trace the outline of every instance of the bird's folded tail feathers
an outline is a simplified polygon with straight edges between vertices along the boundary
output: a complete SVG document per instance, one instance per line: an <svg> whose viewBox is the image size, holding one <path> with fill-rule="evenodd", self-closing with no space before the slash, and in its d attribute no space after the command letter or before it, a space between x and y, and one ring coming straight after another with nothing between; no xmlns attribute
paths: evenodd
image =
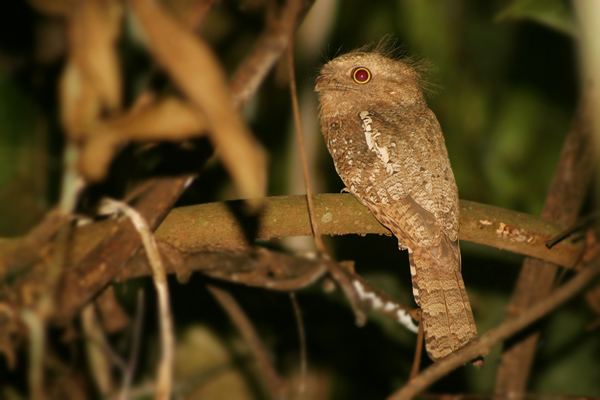
<svg viewBox="0 0 600 400"><path fill-rule="evenodd" d="M477 336L477 331L468 297L460 270L460 256L458 252L444 252L443 257L434 257L430 252L423 249L416 249L410 256L410 263L414 297L422 312L421 323L423 324L426 350L431 359L435 361L443 358L467 344Z"/></svg>

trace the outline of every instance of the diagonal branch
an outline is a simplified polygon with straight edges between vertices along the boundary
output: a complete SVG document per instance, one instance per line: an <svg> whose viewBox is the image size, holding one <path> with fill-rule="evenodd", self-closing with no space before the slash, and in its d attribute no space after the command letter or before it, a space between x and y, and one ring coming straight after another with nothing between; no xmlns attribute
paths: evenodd
<svg viewBox="0 0 600 400"><path fill-rule="evenodd" d="M76 268L65 272L55 317L59 321L70 320L81 308L111 282L124 264L136 253L141 245L141 240L136 230L129 220L124 220L117 223L111 224L110 228L103 234L100 240L85 256ZM174 179L156 179L136 204L136 209L147 222L151 230L158 226L190 181L191 177L179 177Z"/></svg>
<svg viewBox="0 0 600 400"><path fill-rule="evenodd" d="M488 354L493 346L503 341L543 317L574 296L591 283L600 272L600 260L596 259L593 263L584 268L571 280L542 300L537 302L531 307L522 313L507 320L497 327L487 332L479 338L440 361L427 368L388 398L390 400L401 400L410 399L420 393L435 382L455 369L478 357Z"/></svg>
<svg viewBox="0 0 600 400"><path fill-rule="evenodd" d="M286 393L288 389L286 382L280 376L273 365L268 352L250 320L234 297L227 291L214 285L207 285L208 290L223 308L246 342L256 361L260 377L265 388L272 399L281 399L286 398Z"/></svg>
<svg viewBox="0 0 600 400"><path fill-rule="evenodd" d="M64 280L63 285L65 295L61 296L62 303L57 307L60 312L57 318L61 320L69 319L87 302L94 296L114 278L117 272L135 253L141 247L141 242L130 223L125 221L117 225L113 225L110 234L105 236L106 240L99 244L77 268L77 273L70 275L74 278ZM137 209L148 222L151 229L155 229L191 181L192 177L177 177L153 180L149 187L138 201ZM280 46L275 50L266 51L262 47L269 46L271 37L280 43L282 34L280 29L267 28L264 35L260 39L255 48L241 65L240 71L251 70L258 68L262 71L270 70L285 50L285 46ZM265 76L266 72L255 78L249 79L234 78L231 84L231 93L235 103L239 105L256 93L259 84ZM281 14L292 15L284 21L292 26L297 26L297 15L288 10L297 5L296 0L288 0ZM305 0L302 4L304 8L313 3ZM95 277L91 281L88 277Z"/></svg>
<svg viewBox="0 0 600 400"><path fill-rule="evenodd" d="M567 227L575 223L589 186L593 170L593 147L590 142L591 139L589 113L584 103L578 111L572 126L566 138L556 170L555 175L551 183L542 213L542 219L555 222ZM555 263L528 257L524 262L511 300L508 306L507 320L527 310L529 306L546 297L552 289L558 269ZM496 377L495 393L501 396L526 392L525 391L539 335L538 331L522 339L504 351Z"/></svg>

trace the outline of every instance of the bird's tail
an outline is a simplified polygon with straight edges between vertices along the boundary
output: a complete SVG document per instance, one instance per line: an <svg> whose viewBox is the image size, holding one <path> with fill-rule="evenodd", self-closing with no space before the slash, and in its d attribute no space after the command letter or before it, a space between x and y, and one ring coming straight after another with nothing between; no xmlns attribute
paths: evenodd
<svg viewBox="0 0 600 400"><path fill-rule="evenodd" d="M477 336L477 330L474 320L472 311L461 273L460 258L458 243L447 240L439 248L431 249L414 249L409 258L410 263L414 297L422 312L421 323L423 324L426 350L431 359L435 361L448 355L462 347Z"/></svg>

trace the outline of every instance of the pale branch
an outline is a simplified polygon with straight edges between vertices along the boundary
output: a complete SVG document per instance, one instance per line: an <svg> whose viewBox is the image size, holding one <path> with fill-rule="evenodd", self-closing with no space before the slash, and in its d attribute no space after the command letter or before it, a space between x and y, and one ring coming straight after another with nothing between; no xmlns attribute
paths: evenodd
<svg viewBox="0 0 600 400"><path fill-rule="evenodd" d="M76 258L77 247L73 242L70 250L74 251L71 255L73 261L77 260L75 269L65 270L57 306L54 317L56 321L64 322L72 319L82 307L113 281L115 276L128 260L136 254L141 245L141 240L133 225L127 220L108 224L109 229L105 231L94 241L93 246L88 246L83 253L79 253L80 258ZM179 196L190 183L191 177L187 176L168 179L154 178L144 193L135 204L136 209L148 223L151 229L155 229L169 211Z"/></svg>
<svg viewBox="0 0 600 400"><path fill-rule="evenodd" d="M156 233L168 272L175 273L181 280L195 271L220 279L273 290L296 290L311 285L327 271L323 260L309 260L271 252L262 259L251 252L253 247L246 239L234 208L244 206L242 201L235 202L213 203L173 209ZM567 267L572 266L584 247L567 239L549 250L544 244L546 240L560 232L561 228L528 215L481 204L463 201L461 205L461 239L523 254L537 256ZM133 248L123 249L119 234L115 236L122 224L113 220L105 220L74 229L71 257L73 264L80 267L65 269L64 281L76 284L62 286L61 297L66 300L58 311L57 317L67 321L78 306L92 299L97 290L116 280L128 279L135 276L149 276L147 265L137 256L117 269L101 268L90 274L82 274L81 260L89 259L96 266L96 260L105 260L114 256L114 252L135 252ZM315 212L322 234L332 235L355 234L390 234L352 195L323 194L315 196ZM266 198L264 211L258 219L257 238L272 239L297 235L310 235L310 228L305 199L302 195ZM173 198L168 192L155 192L154 201L150 201L150 196L144 196L143 210L151 210L164 207L163 202ZM5 240L0 242L0 257L14 249L14 244ZM5 293L12 299L11 303L19 304L20 292L18 288ZM23 274L20 286L26 288L36 281L27 274ZM271 271L269 265L286 265L286 271ZM99 244L108 240L112 245L107 248ZM94 255L88 254L95 248L103 251ZM176 250L165 253L165 247Z"/></svg>
<svg viewBox="0 0 600 400"><path fill-rule="evenodd" d="M141 238L148 261L152 271L152 275L157 296L157 312L159 316L160 338L161 353L156 376L156 392L155 399L170 399L173 385L173 371L175 359L175 337L173 319L171 311L170 300L167 278L162 258L159 252L156 240L147 222L142 215L130 206L123 202L105 198L101 205L101 212L105 214L122 214L129 219Z"/></svg>
<svg viewBox="0 0 600 400"><path fill-rule="evenodd" d="M596 259L593 263L583 267L572 279L520 314L507 320L497 327L487 332L466 346L453 353L446 358L435 363L427 368L397 391L390 395L389 400L405 400L413 398L435 382L455 369L478 357L488 354L493 347L543 317L574 296L591 283L600 272L600 260Z"/></svg>
<svg viewBox="0 0 600 400"><path fill-rule="evenodd" d="M529 215L483 204L461 200L460 239L467 241L538 258L569 268L575 264L582 250L582 244L566 240L549 250L545 245L545 241L565 228ZM240 249L248 246L243 228L232 210L241 206L241 202L226 202L205 204L174 209L167 217L156 233L158 239L184 251L192 251L202 249ZM321 194L315 196L315 211L320 233L325 235L370 234L391 234L386 228L379 224L369 211L352 196L347 194ZM283 196L268 198L258 221L257 239L268 240L292 236L311 235L305 196Z"/></svg>
<svg viewBox="0 0 600 400"><path fill-rule="evenodd" d="M461 200L460 235L461 240L546 260L570 269L580 257L583 247L581 242L566 240L549 249L545 245L545 241L562 231L562 227L527 214L469 201ZM248 250L250 246L234 210L243 207L243 201L228 201L176 208L171 211L156 232L157 241L174 247L183 253L214 251L231 251ZM351 195L343 194L320 194L315 196L315 210L321 233L327 235L369 234L390 235L389 231L377 222L370 212ZM293 236L311 235L305 196L281 196L266 198L264 210L258 218L256 239L267 240ZM72 257L75 263L114 231L117 221L101 221L77 228L73 241ZM10 240L0 240L0 257L15 247Z"/></svg>
<svg viewBox="0 0 600 400"><path fill-rule="evenodd" d="M143 290L139 289L136 298L136 306L134 316L133 325L131 329L130 340L130 348L128 361L123 365L120 389L117 398L119 400L127 400L128 398L135 372L138 361L142 334L143 320L145 312L144 301L144 294Z"/></svg>
<svg viewBox="0 0 600 400"><path fill-rule="evenodd" d="M159 248L167 272L175 275L180 282L186 282L193 273L199 273L208 277L232 283L274 291L295 292L311 286L327 273L332 277L347 300L354 313L357 326L363 326L367 320L367 313L372 311L391 319L414 333L417 329L412 319L418 319L413 310L398 303L380 290L374 287L354 271L352 261L338 262L319 257L295 256L258 247L242 251L203 251L188 253L183 253L166 243L159 243ZM126 266L116 278L117 282L134 278L148 276L151 270L144 255L141 251Z"/></svg>

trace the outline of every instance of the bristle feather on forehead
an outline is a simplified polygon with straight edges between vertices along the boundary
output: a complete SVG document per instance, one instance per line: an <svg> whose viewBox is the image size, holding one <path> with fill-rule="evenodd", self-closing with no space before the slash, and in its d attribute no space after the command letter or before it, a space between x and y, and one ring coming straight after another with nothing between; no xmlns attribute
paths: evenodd
<svg viewBox="0 0 600 400"><path fill-rule="evenodd" d="M362 52L377 53L388 58L395 59L400 59L404 58L407 54L405 46L400 44L398 40L391 35L384 35L379 41L370 43L362 46L355 50Z"/></svg>

